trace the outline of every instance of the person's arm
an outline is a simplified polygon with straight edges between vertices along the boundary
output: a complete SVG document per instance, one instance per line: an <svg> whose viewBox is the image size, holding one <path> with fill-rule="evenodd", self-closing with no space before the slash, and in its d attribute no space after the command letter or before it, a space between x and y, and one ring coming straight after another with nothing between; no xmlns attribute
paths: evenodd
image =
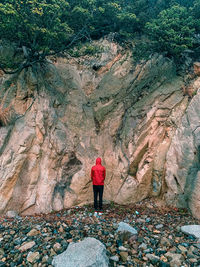
<svg viewBox="0 0 200 267"><path fill-rule="evenodd" d="M104 167L103 176L103 177L105 181L106 173L106 169Z"/></svg>
<svg viewBox="0 0 200 267"><path fill-rule="evenodd" d="M93 181L93 176L94 172L93 174L93 169L91 169L91 178Z"/></svg>

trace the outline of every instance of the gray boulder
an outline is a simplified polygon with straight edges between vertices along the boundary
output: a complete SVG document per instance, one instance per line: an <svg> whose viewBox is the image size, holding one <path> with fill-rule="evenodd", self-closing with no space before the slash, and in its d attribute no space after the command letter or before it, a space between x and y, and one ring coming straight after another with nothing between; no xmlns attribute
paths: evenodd
<svg viewBox="0 0 200 267"><path fill-rule="evenodd" d="M18 213L17 212L13 210L9 210L8 212L7 210L6 217L10 218L14 218L18 217Z"/></svg>
<svg viewBox="0 0 200 267"><path fill-rule="evenodd" d="M118 225L117 233L118 232L128 232L133 235L137 235L137 230L129 225L129 224L122 222L121 221Z"/></svg>
<svg viewBox="0 0 200 267"><path fill-rule="evenodd" d="M199 239L200 239L200 225L184 225L186 226L182 226L181 229L181 230L183 233L191 235Z"/></svg>
<svg viewBox="0 0 200 267"><path fill-rule="evenodd" d="M59 255L54 257L52 264L56 267L108 267L109 262L108 258L106 254L106 249L104 245L98 240L94 238L86 238L82 241L77 243L71 243L68 247L66 251Z"/></svg>

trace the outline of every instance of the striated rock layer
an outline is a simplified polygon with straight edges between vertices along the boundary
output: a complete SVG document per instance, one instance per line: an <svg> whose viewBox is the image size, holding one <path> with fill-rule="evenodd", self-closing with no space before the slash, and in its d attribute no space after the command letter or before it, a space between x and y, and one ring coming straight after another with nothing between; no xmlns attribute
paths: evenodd
<svg viewBox="0 0 200 267"><path fill-rule="evenodd" d="M168 189L165 195L165 198L168 204L174 205L180 207L189 207L191 210L194 216L200 219L200 78L197 78L193 84L193 88L196 90L196 94L191 101L181 121L181 123L177 129L174 136L173 136L171 144L167 154L166 161L166 175L165 179Z"/></svg>
<svg viewBox="0 0 200 267"><path fill-rule="evenodd" d="M10 109L8 126L0 126L0 212L4 213L9 210L14 210L23 214L46 213L51 211L91 202L93 198L90 169L98 156L102 157L107 173L104 194L104 200L125 204L139 201L149 196L154 196L166 199L167 203L179 205L189 205L195 215L199 212L200 191L194 189L200 187L198 167L199 163L199 110L200 94L196 94L188 106L188 96L184 96L181 89L183 82L181 78L176 75L174 65L170 60L158 55L153 57L148 61L136 65L128 51L124 52L115 44L104 40L102 44L103 52L99 55L75 59L59 59L46 67L25 70L17 76L1 78L1 87L0 92L4 107Z"/></svg>

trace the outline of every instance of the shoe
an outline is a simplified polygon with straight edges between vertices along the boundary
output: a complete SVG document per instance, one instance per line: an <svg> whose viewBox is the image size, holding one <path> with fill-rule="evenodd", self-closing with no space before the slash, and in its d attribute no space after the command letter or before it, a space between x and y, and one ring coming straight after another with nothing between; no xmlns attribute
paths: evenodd
<svg viewBox="0 0 200 267"><path fill-rule="evenodd" d="M95 218L98 214L98 212L96 210L94 213Z"/></svg>
<svg viewBox="0 0 200 267"><path fill-rule="evenodd" d="M99 210L98 215L102 215L103 213L104 212L100 211Z"/></svg>

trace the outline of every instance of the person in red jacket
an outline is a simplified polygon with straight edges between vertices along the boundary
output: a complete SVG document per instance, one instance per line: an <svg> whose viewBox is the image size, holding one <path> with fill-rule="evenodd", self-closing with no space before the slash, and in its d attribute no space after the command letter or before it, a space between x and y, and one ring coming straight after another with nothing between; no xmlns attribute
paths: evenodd
<svg viewBox="0 0 200 267"><path fill-rule="evenodd" d="M91 169L91 178L93 182L94 201L94 209L97 210L98 210L99 207L100 212L102 209L102 202L104 186L104 182L106 175L106 171L105 167L101 165L101 158L97 158L96 161L96 165L94 165ZM97 200L99 196L99 203Z"/></svg>

